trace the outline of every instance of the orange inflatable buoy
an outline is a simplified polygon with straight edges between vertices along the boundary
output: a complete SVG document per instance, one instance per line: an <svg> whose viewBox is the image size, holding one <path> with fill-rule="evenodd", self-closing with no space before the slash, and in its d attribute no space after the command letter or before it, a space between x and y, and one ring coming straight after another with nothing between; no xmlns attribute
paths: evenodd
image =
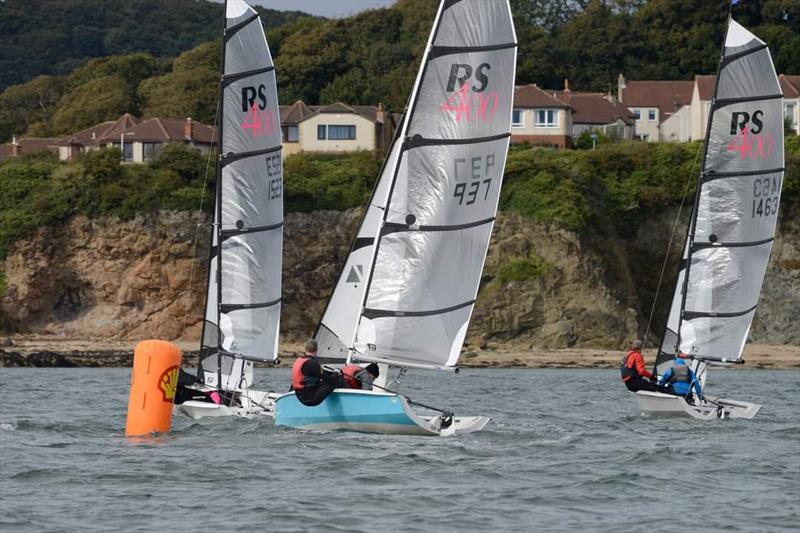
<svg viewBox="0 0 800 533"><path fill-rule="evenodd" d="M166 341L156 340L147 340L139 343L135 348L126 426L126 436L137 436L157 432L165 432L170 430L173 404L178 384L178 378L182 355L178 347Z"/></svg>

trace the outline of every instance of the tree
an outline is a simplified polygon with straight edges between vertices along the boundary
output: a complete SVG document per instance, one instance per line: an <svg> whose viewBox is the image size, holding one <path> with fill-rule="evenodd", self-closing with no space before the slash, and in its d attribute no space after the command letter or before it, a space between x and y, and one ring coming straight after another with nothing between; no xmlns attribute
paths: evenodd
<svg viewBox="0 0 800 533"><path fill-rule="evenodd" d="M63 81L60 77L48 76L40 76L26 83L9 87L0 95L0 142L7 142L13 134L22 135L36 124L41 135L48 134L51 129L51 116L63 91Z"/></svg>
<svg viewBox="0 0 800 533"><path fill-rule="evenodd" d="M111 75L95 79L65 94L58 103L58 109L53 116L53 129L55 133L64 134L75 132L89 127L104 121L115 120L125 113L135 109L135 104L128 91L124 79L118 76Z"/></svg>

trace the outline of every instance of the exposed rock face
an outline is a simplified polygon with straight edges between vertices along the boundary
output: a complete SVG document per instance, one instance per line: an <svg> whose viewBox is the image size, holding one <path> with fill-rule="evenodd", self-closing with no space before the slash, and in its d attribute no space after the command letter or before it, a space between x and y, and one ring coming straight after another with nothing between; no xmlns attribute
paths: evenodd
<svg viewBox="0 0 800 533"><path fill-rule="evenodd" d="M7 288L0 302L5 313L32 331L74 338L125 339L155 338L197 340L200 335L206 276L205 258L208 252L208 220L203 221L195 248L196 219L189 213L162 212L158 215L129 221L77 217L61 227L42 229L33 237L16 243L4 264ZM587 238L502 212L498 218L467 343L490 347L500 344L522 348L603 347L615 348L644 332L675 213L667 213L646 223L631 239ZM344 212L291 213L285 218L283 303L282 340L296 342L311 334L321 314L360 219L358 210ZM756 342L800 345L800 223L790 219L784 223L774 247L761 302L750 337ZM509 260L538 256L547 267L544 273L501 284L496 274ZM652 329L659 331L671 296L675 271L673 257L664 280ZM676 239L683 240L683 229L677 231Z"/></svg>

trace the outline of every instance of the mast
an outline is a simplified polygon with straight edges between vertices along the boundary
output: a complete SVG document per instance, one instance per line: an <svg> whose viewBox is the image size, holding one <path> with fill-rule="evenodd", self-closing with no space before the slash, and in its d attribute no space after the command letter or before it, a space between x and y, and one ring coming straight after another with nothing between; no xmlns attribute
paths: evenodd
<svg viewBox="0 0 800 533"><path fill-rule="evenodd" d="M216 194L200 368L204 384L224 390L241 390L252 384L252 362L273 360L277 357L280 305L283 213L281 135L274 67L259 16L244 0L227 0L225 4L225 23L221 53L220 108Z"/></svg>
<svg viewBox="0 0 800 533"><path fill-rule="evenodd" d="M784 167L782 95L767 45L733 20L729 18L708 119L701 171L698 181L675 294L656 365L658 371L680 350L699 360L735 362L739 360L756 309L774 235Z"/></svg>
<svg viewBox="0 0 800 533"><path fill-rule="evenodd" d="M373 229L375 244L369 257L368 280L361 296L361 310L352 335L353 356L360 360L437 369L453 368L457 362L476 296L496 211L510 134L516 52L516 39L508 0L442 0L411 97L393 173L383 201L384 209Z"/></svg>

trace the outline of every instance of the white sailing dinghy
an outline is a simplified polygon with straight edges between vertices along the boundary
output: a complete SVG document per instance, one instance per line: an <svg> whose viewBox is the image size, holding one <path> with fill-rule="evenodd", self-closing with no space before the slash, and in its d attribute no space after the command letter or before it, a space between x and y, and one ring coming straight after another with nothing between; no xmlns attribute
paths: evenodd
<svg viewBox="0 0 800 533"><path fill-rule="evenodd" d="M276 394L252 390L254 362L276 361L280 318L283 218L281 134L275 72L260 18L254 9L242 0L227 0L225 7L226 18L223 37L222 72L220 83L220 155L217 167L216 200L209 261L204 323L196 387L207 392L216 392L220 403L190 400L176 406L177 411L194 418L211 416L271 414Z"/></svg>
<svg viewBox="0 0 800 533"><path fill-rule="evenodd" d="M656 372L662 376L678 351L688 355L691 367L705 386L708 366L743 363L742 353L756 309L775 233L784 168L783 113L782 95L767 44L730 18L706 132L703 163L670 312L656 361ZM753 403L710 397L691 406L684 398L655 392L637 391L636 397L642 410L652 414L685 414L701 419L724 418L753 418L761 406Z"/></svg>
<svg viewBox="0 0 800 533"><path fill-rule="evenodd" d="M404 119L386 159L355 240L316 333L321 358L341 363L352 360L377 363L382 367L380 384L384 384L388 367L455 370L468 327L495 218L510 136L516 57L516 37L508 0L442 0L436 17ZM489 420L486 416L454 417L447 413L427 417L413 412L409 399L395 392L336 389L320 406L308 407L299 402L293 392L279 397L275 406L275 425L316 429L341 429L380 433L449 435L481 430Z"/></svg>

